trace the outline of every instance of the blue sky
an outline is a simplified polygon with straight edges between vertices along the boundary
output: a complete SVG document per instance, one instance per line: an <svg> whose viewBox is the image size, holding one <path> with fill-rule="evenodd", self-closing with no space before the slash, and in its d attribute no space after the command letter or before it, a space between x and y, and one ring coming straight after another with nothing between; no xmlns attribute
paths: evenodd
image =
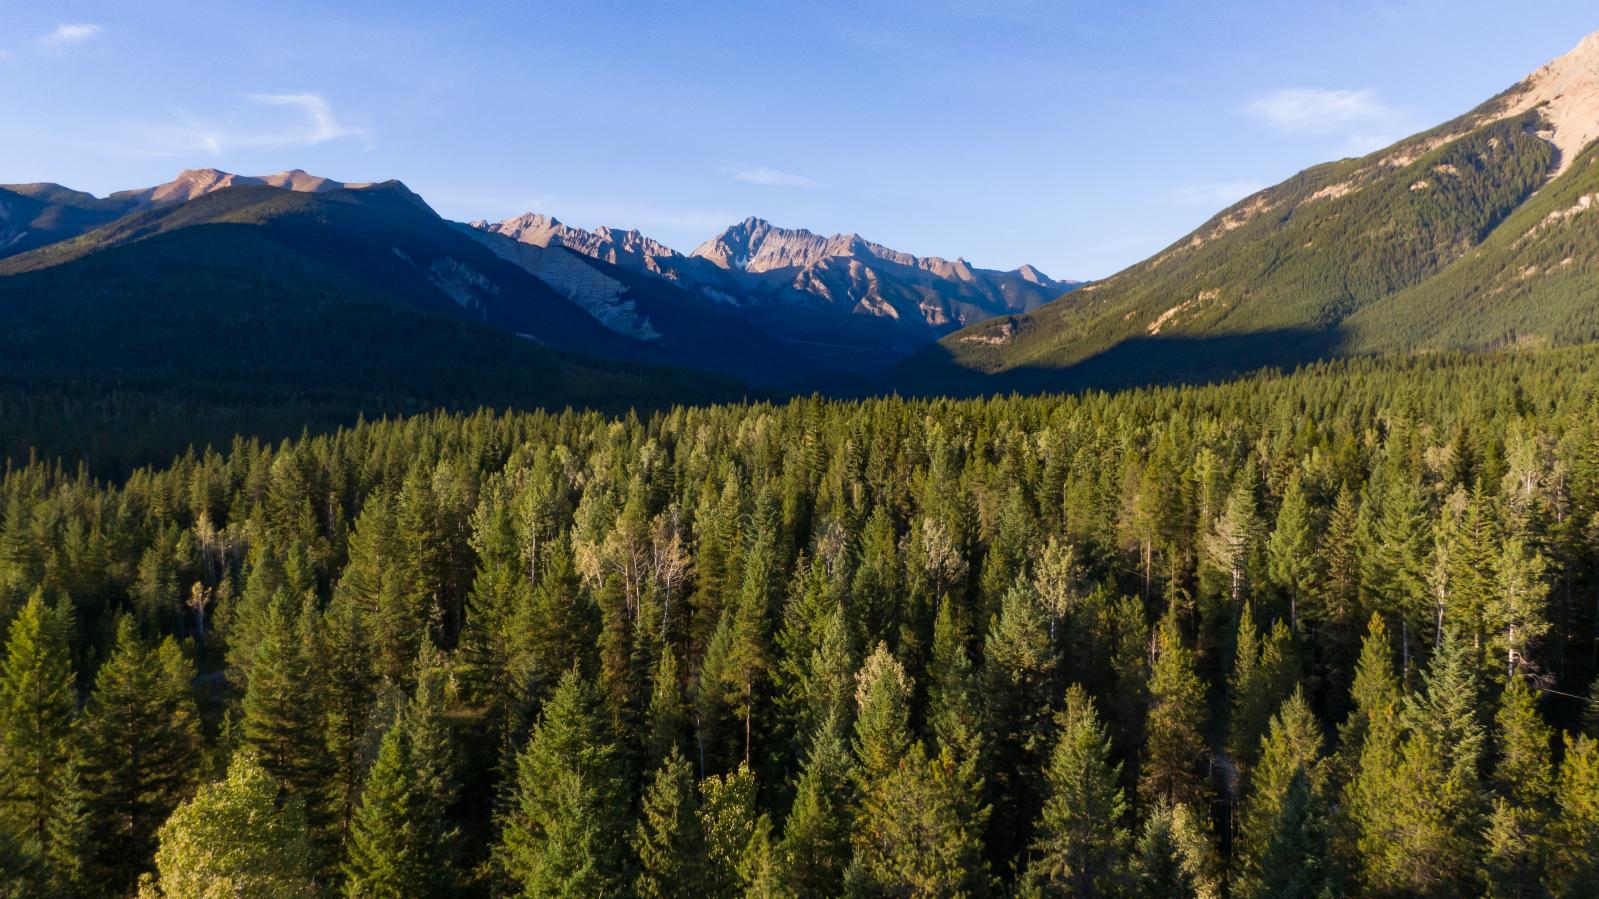
<svg viewBox="0 0 1599 899"><path fill-rule="evenodd" d="M51 180L97 193L167 181L181 168L211 166L252 175L297 167L344 180L402 179L449 218L502 218L532 209L581 225L633 226L684 250L749 214L822 232L852 231L902 250L1008 269L1030 261L1056 277L1102 277L1157 251L1233 200L1317 162L1362 152L1467 111L1599 28L1593 0L1550 0L1508 7L1500 0L1197 2L1190 0L849 0L712 2L304 3L56 3L0 4L0 182Z"/></svg>

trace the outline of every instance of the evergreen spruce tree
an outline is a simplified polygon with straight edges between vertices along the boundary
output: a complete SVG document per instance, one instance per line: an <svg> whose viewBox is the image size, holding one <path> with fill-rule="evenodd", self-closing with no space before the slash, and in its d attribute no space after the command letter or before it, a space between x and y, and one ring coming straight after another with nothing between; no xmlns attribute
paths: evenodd
<svg viewBox="0 0 1599 899"><path fill-rule="evenodd" d="M1487 848L1483 877L1491 897L1524 897L1540 895L1540 882L1548 864L1546 834L1553 816L1554 773L1550 755L1554 733L1539 715L1531 689L1519 675L1507 682L1496 718L1495 741L1497 762L1493 778L1495 793L1487 831Z"/></svg>
<svg viewBox="0 0 1599 899"><path fill-rule="evenodd" d="M1324 880L1329 865L1326 824L1321 799L1324 777L1320 767L1323 740L1320 728L1302 693L1295 691L1272 721L1268 735L1263 738L1260 764L1252 775L1235 857L1237 870L1246 895L1317 895L1317 891L1293 894L1288 885ZM1295 867L1305 868L1296 874Z"/></svg>
<svg viewBox="0 0 1599 899"><path fill-rule="evenodd" d="M155 851L157 830L181 801L189 797L203 765L199 713L191 689L195 670L171 637L157 647L147 647L139 637L130 618L120 620L112 653L97 673L81 726L79 757L83 760L84 789L90 798L88 813L97 854L93 871L102 882L124 890L134 885Z"/></svg>
<svg viewBox="0 0 1599 899"><path fill-rule="evenodd" d="M1300 608L1306 598L1315 594L1319 588L1318 524L1304 485L1302 473L1296 469L1286 486L1276 520L1266 546L1269 577L1274 588L1287 598L1292 629L1297 632L1299 628Z"/></svg>
<svg viewBox="0 0 1599 899"><path fill-rule="evenodd" d="M688 712L685 706L675 655L669 645L662 649L653 678L644 748L646 764L657 769L677 750L680 756L688 730Z"/></svg>
<svg viewBox="0 0 1599 899"><path fill-rule="evenodd" d="M27 853L47 854L50 844L49 826L56 799L55 790L71 762L77 705L70 653L71 611L64 604L51 608L37 590L11 623L6 636L4 660L0 665L0 830Z"/></svg>
<svg viewBox="0 0 1599 899"><path fill-rule="evenodd" d="M1092 700L1079 685L1068 690L1061 734L1046 770L1047 796L1026 869L1026 882L1043 896L1106 897L1116 894L1130 835L1124 826L1128 808L1119 782L1120 766L1112 763L1109 737L1098 718Z"/></svg>
<svg viewBox="0 0 1599 899"><path fill-rule="evenodd" d="M696 792L692 768L675 744L654 773L653 781L646 787L638 820L633 828L632 849L638 860L638 876L633 887L640 899L691 899L705 895L704 848L697 812Z"/></svg>
<svg viewBox="0 0 1599 899"><path fill-rule="evenodd" d="M1310 777L1304 769L1295 772L1269 829L1258 865L1258 875L1241 892L1256 899L1331 899L1341 894L1337 877L1331 869L1327 823L1315 796Z"/></svg>
<svg viewBox="0 0 1599 899"><path fill-rule="evenodd" d="M1174 615L1168 614L1158 629L1156 655L1150 678L1151 705L1146 726L1146 744L1138 793L1147 801L1165 800L1174 804L1202 801L1206 791L1201 772L1207 757L1207 747L1203 736L1204 714L1204 689L1194 670L1193 654L1184 644Z"/></svg>
<svg viewBox="0 0 1599 899"><path fill-rule="evenodd" d="M317 689L317 667L324 659L311 655L306 638L315 631L317 615L309 603L299 610L282 597L271 609L253 660L251 675L242 702L241 745L253 753L257 763L282 783L289 792L303 799L314 822L325 791L332 760L328 754L326 724L321 707L322 692Z"/></svg>
<svg viewBox="0 0 1599 899"><path fill-rule="evenodd" d="M991 848L996 862L1013 859L1029 841L1031 825L1042 805L1044 762L1053 740L1058 659L1049 638L1048 623L1031 588L1018 584L1005 593L1000 610L991 622L984 646L983 686L985 714L989 728L986 743L990 751L992 777L990 786L995 809Z"/></svg>
<svg viewBox="0 0 1599 899"><path fill-rule="evenodd" d="M1163 800L1156 803L1148 815L1134 851L1128 894L1139 899L1218 899L1222 895L1215 852L1193 812L1186 806L1173 806Z"/></svg>
<svg viewBox="0 0 1599 899"><path fill-rule="evenodd" d="M1389 467L1383 486L1379 516L1370 523L1372 531L1363 560L1361 583L1366 605L1401 622L1400 645L1407 658L1420 634L1433 630L1436 610L1427 579L1431 539L1431 529L1424 495L1407 473Z"/></svg>
<svg viewBox="0 0 1599 899"><path fill-rule="evenodd" d="M518 760L516 788L504 824L501 850L503 867L528 895L538 896L608 896L618 894L628 882L626 855L626 797L621 767L593 687L574 669L563 678Z"/></svg>
<svg viewBox="0 0 1599 899"><path fill-rule="evenodd" d="M345 866L344 894L352 899L420 899L448 895L451 887L448 859L443 856L443 810L434 802L425 783L425 776L413 755L411 733L403 717L386 732L370 771L352 827Z"/></svg>
<svg viewBox="0 0 1599 899"><path fill-rule="evenodd" d="M1555 821L1548 834L1550 861L1545 884L1551 894L1562 899L1599 895L1599 741L1585 735L1572 737L1568 734L1556 793L1558 808Z"/></svg>
<svg viewBox="0 0 1599 899"><path fill-rule="evenodd" d="M860 763L856 773L861 799L852 835L853 858L846 876L846 892L879 895L975 895L985 893L988 885L980 837L988 815L975 791L982 787L964 778L961 764L947 755L930 760L921 744L912 740L907 722L910 681L884 645L880 644L862 667L857 694L856 750Z"/></svg>
<svg viewBox="0 0 1599 899"><path fill-rule="evenodd" d="M354 606L341 598L334 602L323 617L323 639L328 650L320 662L326 666L325 689L323 697L328 768L325 803L330 812L339 841L348 839L372 758L372 717L377 698L378 684L363 620Z"/></svg>
<svg viewBox="0 0 1599 899"><path fill-rule="evenodd" d="M798 899L827 899L840 895L849 858L854 786L849 750L836 721L830 720L816 730L803 768L795 787L795 799L785 823L778 851L780 871L779 878L784 890Z"/></svg>

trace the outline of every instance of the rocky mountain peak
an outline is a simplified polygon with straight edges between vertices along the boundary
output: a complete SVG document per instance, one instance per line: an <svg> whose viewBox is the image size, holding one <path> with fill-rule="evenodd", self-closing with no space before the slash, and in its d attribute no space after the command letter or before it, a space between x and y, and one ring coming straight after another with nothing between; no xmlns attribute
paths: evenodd
<svg viewBox="0 0 1599 899"><path fill-rule="evenodd" d="M1541 134L1554 145L1560 156L1557 174L1565 171L1582 151L1599 137L1599 31L1583 39L1574 50L1558 58L1529 76L1508 99L1501 116L1506 117L1537 109L1542 109L1548 130Z"/></svg>
<svg viewBox="0 0 1599 899"><path fill-rule="evenodd" d="M216 191L236 186L268 186L295 192L322 192L340 189L362 189L376 186L368 183L346 183L310 174L301 169L294 169L276 174L259 176L243 176L213 168L184 169L174 180L154 187L117 192L110 197L136 206L151 205L162 205L185 202ZM384 186L391 186L399 182L384 182Z"/></svg>

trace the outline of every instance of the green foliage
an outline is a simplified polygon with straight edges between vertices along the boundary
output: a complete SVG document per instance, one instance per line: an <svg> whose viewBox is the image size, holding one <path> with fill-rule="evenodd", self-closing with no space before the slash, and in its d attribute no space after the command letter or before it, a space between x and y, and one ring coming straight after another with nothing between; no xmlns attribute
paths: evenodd
<svg viewBox="0 0 1599 899"><path fill-rule="evenodd" d="M655 773L643 796L639 819L634 826L631 848L638 859L639 873L634 888L641 899L689 899L703 894L705 878L703 838L697 815L697 807L692 769L674 745Z"/></svg>
<svg viewBox="0 0 1599 899"><path fill-rule="evenodd" d="M1043 895L1079 896L1083 897L1115 895L1130 839L1124 824L1129 809L1118 781L1120 770L1111 760L1111 744L1089 696L1080 686L1075 685L1068 691L1061 733L1046 771L1048 794L1026 872L1027 881Z"/></svg>
<svg viewBox="0 0 1599 899"><path fill-rule="evenodd" d="M95 686L84 712L79 756L83 761L84 788L93 799L89 815L97 855L96 875L121 890L133 886L155 851L157 830L179 803L190 796L205 763L197 706L191 687L195 668L170 636L158 646L148 646L139 638L130 619L120 620L114 650L96 674Z"/></svg>
<svg viewBox="0 0 1599 899"><path fill-rule="evenodd" d="M70 646L72 621L69 605L48 606L37 591L10 624L5 643L5 657L0 669L0 830L26 853L47 854L52 841L50 827L61 780L69 774L76 715L76 698Z"/></svg>
<svg viewBox="0 0 1599 899"><path fill-rule="evenodd" d="M319 860L308 839L303 803L297 798L284 796L272 776L246 753L235 758L224 781L201 787L195 797L180 805L160 830L155 860L156 876L141 884L140 897L175 899L314 899L325 894L317 876Z"/></svg>
<svg viewBox="0 0 1599 899"><path fill-rule="evenodd" d="M1479 358L1351 362L1203 388L967 401L827 401L697 408L613 420L593 413L436 415L185 456L109 483L41 461L0 473L0 612L7 624L1 770L26 789L0 797L9 821L0 850L27 895L120 890L155 864L148 835L209 773L248 763L268 773L272 815L297 815L318 890L479 895L1023 895L1064 890L1142 895L1587 895L1591 746L1553 737L1578 725L1593 666L1599 513L1599 352L1560 350ZM1220 522L1255 520L1236 605ZM255 847L215 843L205 852L244 859ZM185 606L154 600L189 578Z"/></svg>
<svg viewBox="0 0 1599 899"><path fill-rule="evenodd" d="M429 772L413 750L413 738L407 720L400 720L386 732L370 772L353 823L345 866L345 895L354 899L394 899L448 895L451 885L449 858L444 851L444 811L428 787Z"/></svg>
<svg viewBox="0 0 1599 899"><path fill-rule="evenodd" d="M564 675L518 761L516 790L503 827L502 862L510 876L531 896L605 896L618 894L626 883L626 809L621 770L593 687L575 670Z"/></svg>

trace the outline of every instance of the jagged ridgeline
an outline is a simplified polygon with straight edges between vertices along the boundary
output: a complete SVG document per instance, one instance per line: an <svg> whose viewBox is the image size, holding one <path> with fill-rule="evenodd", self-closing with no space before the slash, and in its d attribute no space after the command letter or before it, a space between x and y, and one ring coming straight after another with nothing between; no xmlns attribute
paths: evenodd
<svg viewBox="0 0 1599 899"><path fill-rule="evenodd" d="M0 880L7 895L127 895L234 895L967 896L1590 896L1599 873L1599 720L1593 712L1599 584L1599 351L1582 348L1330 364L1219 386L1049 398L706 406L622 419L590 414L435 415L184 457L111 485L35 463L0 477Z"/></svg>

